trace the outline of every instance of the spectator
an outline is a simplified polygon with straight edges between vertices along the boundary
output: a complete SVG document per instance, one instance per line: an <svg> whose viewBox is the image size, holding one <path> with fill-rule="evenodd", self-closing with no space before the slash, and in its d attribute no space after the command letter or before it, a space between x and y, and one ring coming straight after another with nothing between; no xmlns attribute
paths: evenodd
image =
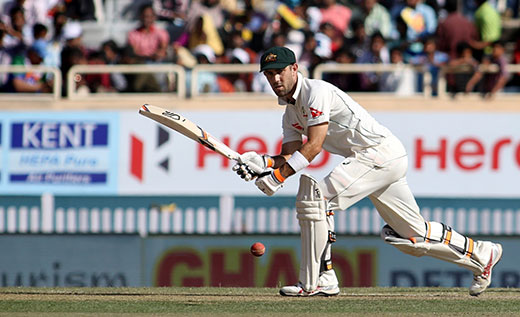
<svg viewBox="0 0 520 317"><path fill-rule="evenodd" d="M214 72L199 72L198 75L197 85L198 83L197 92L209 93L220 92L219 86L219 82L217 76ZM197 60L197 64L211 64L216 61L216 57L214 52L212 48L208 45L202 44L193 49L193 54ZM192 82L189 79L188 82Z"/></svg>
<svg viewBox="0 0 520 317"><path fill-rule="evenodd" d="M67 23L67 19L65 15L62 11L57 11L54 15L52 26L49 31L50 31L50 40L48 44L48 54L45 63L50 66L61 67L61 52L65 43L65 38L64 34L65 26Z"/></svg>
<svg viewBox="0 0 520 317"><path fill-rule="evenodd" d="M186 30L192 30L198 22L198 21L201 16L208 15L211 17L212 24L217 30L221 29L224 25L225 18L225 14L223 8L219 4L220 0L193 0L189 8L187 17L186 26Z"/></svg>
<svg viewBox="0 0 520 317"><path fill-rule="evenodd" d="M115 91L115 88L111 85L110 74L108 73L100 73L96 74L85 74L85 80L90 92L108 92ZM93 51L88 55L87 60L87 65L107 65L104 58L104 54L100 51Z"/></svg>
<svg viewBox="0 0 520 317"><path fill-rule="evenodd" d="M91 21L96 20L102 22L104 19L102 7L97 7L97 3L101 3L93 0L75 0L73 1L64 1L65 11L66 16L73 20L82 21Z"/></svg>
<svg viewBox="0 0 520 317"><path fill-rule="evenodd" d="M313 52L322 59L327 60L331 58L333 53L332 42L332 37L336 34L333 34L335 30L331 23L326 23L321 24L319 32L314 33L314 37L316 41L316 47Z"/></svg>
<svg viewBox="0 0 520 317"><path fill-rule="evenodd" d="M506 69L507 60L504 55L505 51L503 43L499 41L492 43L492 55L484 58L481 65L487 67L494 65L498 68L498 72L488 73L490 72L483 73L479 68L469 81L466 87L466 91L467 93L472 91L478 82L482 81L481 92L484 98L490 99L506 85L509 78L509 74Z"/></svg>
<svg viewBox="0 0 520 317"><path fill-rule="evenodd" d="M390 62L390 58L389 51L387 47L384 39L381 33L376 32L372 35L371 40L370 49L363 54L357 61L357 63L370 64L387 64ZM375 91L379 90L379 88L381 77L381 73L369 72L364 72L361 77L361 86L364 91Z"/></svg>
<svg viewBox="0 0 520 317"><path fill-rule="evenodd" d="M9 12L10 21L9 24L6 24L6 34L4 38L4 45L8 48L12 48L17 50L17 54L25 54L25 48L31 45L33 40L32 35L32 28L26 24L22 6L14 6Z"/></svg>
<svg viewBox="0 0 520 317"><path fill-rule="evenodd" d="M455 72L447 74L448 91L451 93L452 97L455 97L457 93L461 92L465 92L467 84L474 73L478 66L478 62L473 56L473 52L471 47L468 43L464 42L460 42L457 46L457 57L450 59L449 64L450 68L453 68Z"/></svg>
<svg viewBox="0 0 520 317"><path fill-rule="evenodd" d="M285 46L287 43L287 39L286 34L279 32L272 34L270 42L272 45L281 46Z"/></svg>
<svg viewBox="0 0 520 317"><path fill-rule="evenodd" d="M380 91L385 92L394 92L398 96L410 96L414 94L415 90L415 74L414 70L404 66L404 55L401 49L397 47L393 47L390 52L391 63L395 65L403 66L402 68L389 73L386 73L383 77L381 81Z"/></svg>
<svg viewBox="0 0 520 317"><path fill-rule="evenodd" d="M168 32L171 41L175 41L181 36L184 31L187 16L187 12L189 4L189 0L153 0L152 4L154 12L156 12L157 17L159 20L168 22L166 29Z"/></svg>
<svg viewBox="0 0 520 317"><path fill-rule="evenodd" d="M331 83L346 92L357 91L361 91L361 85L360 74L356 73L334 73L330 72L325 74L324 80ZM343 64L351 64L355 63L356 59L355 54L350 51L346 48L342 48L335 53L333 59L332 63Z"/></svg>
<svg viewBox="0 0 520 317"><path fill-rule="evenodd" d="M114 40L109 40L102 43L101 47L101 51L103 55L105 64L110 65L116 65L121 63L120 49ZM119 73L110 73L110 86L116 90L121 92L126 90L128 86L127 80L123 74Z"/></svg>
<svg viewBox="0 0 520 317"><path fill-rule="evenodd" d="M47 75L36 71L29 71L31 72L23 73L11 74L11 87L13 92L34 93L48 93L52 91L52 82L48 80ZM27 51L26 56L22 56L20 55L14 58L12 64L15 65L41 65L46 55L46 44L44 41L40 40L34 43Z"/></svg>
<svg viewBox="0 0 520 317"><path fill-rule="evenodd" d="M287 12L290 11L285 5L279 5L277 8L277 13L268 27L265 33L265 42L268 46L270 38L273 41L275 35L278 40L283 40L278 34L283 34L284 43L281 45L290 48L295 53L298 58L302 55L302 47L305 40L305 35L303 31L304 21L303 21L293 13Z"/></svg>
<svg viewBox="0 0 520 317"><path fill-rule="evenodd" d="M3 40L6 34L6 28L5 24L1 21L0 22L0 66L6 65L10 65L12 61L12 59L10 51L4 46L4 42ZM8 88L4 85L6 85L9 77L9 73L0 73L0 91L4 91Z"/></svg>
<svg viewBox="0 0 520 317"><path fill-rule="evenodd" d="M35 41L40 39L46 41L47 39L48 32L48 28L44 25L40 23L36 23L33 27L33 38Z"/></svg>
<svg viewBox="0 0 520 317"><path fill-rule="evenodd" d="M322 18L321 9L317 6L319 6L321 1L303 0L301 5L295 8L295 12L308 23L308 31L317 32L321 23Z"/></svg>
<svg viewBox="0 0 520 317"><path fill-rule="evenodd" d="M52 24L52 28L50 30L51 32L50 37L53 42L56 42L63 46L65 40L64 36L64 32L65 26L67 22L67 18L63 11L57 11L54 15Z"/></svg>
<svg viewBox="0 0 520 317"><path fill-rule="evenodd" d="M437 30L437 46L439 50L449 54L450 58L457 58L457 45L462 42L469 43L470 41L474 41L478 39L477 31L473 23L461 14L458 10L458 0L446 0L445 6L448 16L439 23Z"/></svg>
<svg viewBox="0 0 520 317"><path fill-rule="evenodd" d="M423 40L423 52L410 58L410 63L419 66L423 66L431 75L432 96L436 96L438 93L438 82L440 70L441 66L447 65L449 58L447 54L438 50L437 51L436 41L435 37L431 36ZM421 75L417 76L419 82L417 84L419 91L423 91L423 81L424 77L421 73Z"/></svg>
<svg viewBox="0 0 520 317"><path fill-rule="evenodd" d="M408 53L410 49L411 44L407 36L407 31L408 27L406 23L401 16L398 16L395 21L395 29L392 34L392 40L387 44L393 48L398 48L403 54L405 62L408 60Z"/></svg>
<svg viewBox="0 0 520 317"><path fill-rule="evenodd" d="M126 92L161 92L161 87L154 74L148 73L128 73L124 75L127 83ZM143 58L134 53L132 46L128 45L122 50L121 59L122 64L131 65L144 63Z"/></svg>
<svg viewBox="0 0 520 317"><path fill-rule="evenodd" d="M516 72L511 80L508 84L507 91L514 92L520 92L520 72ZM511 59L511 64L515 64L516 65L520 64L520 38L519 33L516 37L516 43Z"/></svg>
<svg viewBox="0 0 520 317"><path fill-rule="evenodd" d="M200 45L208 45L213 49L214 54L219 55L224 54L224 46L221 39L219 34L213 23L211 15L205 14L202 16L200 16L193 28L194 29L189 29L181 39L184 38L184 41L181 42L187 43L187 47L191 50Z"/></svg>
<svg viewBox="0 0 520 317"><path fill-rule="evenodd" d="M388 48L386 47L386 43L384 38L381 33L377 32L371 36L370 49L364 52L364 54L356 61L359 63L383 63L385 64L390 63L390 57Z"/></svg>
<svg viewBox="0 0 520 317"><path fill-rule="evenodd" d="M219 82L222 81L222 82L227 81L226 86L231 85L233 89L231 92L245 92L252 91L252 83L253 77L251 73L228 73L219 77L221 77ZM234 48L229 57L231 64L250 64L249 54L244 50L240 48Z"/></svg>
<svg viewBox="0 0 520 317"><path fill-rule="evenodd" d="M490 54L492 49L489 46L494 42L499 40L501 36L501 18L495 8L485 0L474 0L478 7L474 15L474 19L475 25L480 36L480 41L471 40L469 43L475 50L484 50L484 54Z"/></svg>
<svg viewBox="0 0 520 317"><path fill-rule="evenodd" d="M322 16L320 24L328 22L338 29L341 33L345 35L348 30L348 28L352 14L351 9L341 4L339 4L334 0L322 0L323 7L321 9L321 16Z"/></svg>
<svg viewBox="0 0 520 317"><path fill-rule="evenodd" d="M378 0L366 0L362 2L362 7L364 15L364 21L365 31L368 36L370 36L376 32L380 32L384 38L389 38L391 33L392 28L392 24L389 13L385 7L378 3Z"/></svg>
<svg viewBox="0 0 520 317"><path fill-rule="evenodd" d="M407 25L407 39L412 42L423 39L434 34L437 28L437 18L434 10L429 6L425 4L420 0L406 0L406 6L402 7L396 6L398 8L398 14Z"/></svg>
<svg viewBox="0 0 520 317"><path fill-rule="evenodd" d="M83 45L82 39L83 31L80 23L76 21L68 21L64 26L63 30L64 46L69 47L76 47L82 49L86 56L86 50Z"/></svg>
<svg viewBox="0 0 520 317"><path fill-rule="evenodd" d="M265 33L269 23L269 19L264 12L256 8L253 3L253 0L245 0L245 15L247 20L246 24L244 28L250 31L252 35L249 45L250 48L257 53L263 50L263 41Z"/></svg>
<svg viewBox="0 0 520 317"><path fill-rule="evenodd" d="M152 7L150 4L141 5L139 12L140 25L135 29L129 32L128 37L128 43L133 49L135 54L140 57L149 62L160 62L165 60L167 56L167 49L169 42L169 36L166 31L155 24L156 17Z"/></svg>
<svg viewBox="0 0 520 317"><path fill-rule="evenodd" d="M152 0L152 4L153 8L156 13L159 20L168 21L180 25L184 25L186 19L187 11L189 6L189 2L185 0ZM181 21L175 21L179 19Z"/></svg>
<svg viewBox="0 0 520 317"><path fill-rule="evenodd" d="M308 30L305 35L305 41L303 45L302 54L299 59L299 65L304 67L308 69L308 71L312 74L313 70L318 64L322 62L322 59L319 54L319 50L316 37L314 33Z"/></svg>
<svg viewBox="0 0 520 317"><path fill-rule="evenodd" d="M248 47L246 41L243 36L241 31L235 30L231 32L228 43L227 55L231 54L234 49L238 48L242 49L247 52L249 58L249 62L253 62L256 61L257 57L257 53L255 51Z"/></svg>
<svg viewBox="0 0 520 317"><path fill-rule="evenodd" d="M60 67L62 74L63 81L62 94L64 97L68 92L68 80L67 82L68 73L71 67L79 64L84 65L88 63L87 57L88 53L82 42L83 31L80 23L76 21L67 21L63 28L63 35L64 43L60 55ZM75 89L81 94L87 94L90 92L88 88L85 76L78 75L75 79Z"/></svg>
<svg viewBox="0 0 520 317"><path fill-rule="evenodd" d="M353 32L354 36L347 41L347 45L352 53L356 56L356 60L361 58L365 51L369 50L370 46L370 41L371 41L370 37L366 35L364 24L364 22L360 20L354 20L352 24Z"/></svg>
<svg viewBox="0 0 520 317"><path fill-rule="evenodd" d="M61 56L60 67L62 74L62 96L67 96L68 90L68 85L67 76L69 71L72 66L77 65L83 65L87 64L87 60L86 56L84 52L80 47L76 46L69 45L65 46L61 52ZM85 80L84 76L79 75L74 79L75 83L75 89L83 94L88 94L89 91Z"/></svg>
<svg viewBox="0 0 520 317"><path fill-rule="evenodd" d="M325 41L328 42L325 46L326 52L330 51L330 54L324 54L319 56L327 59L331 58L334 53L344 46L344 41L345 37L330 23L326 22L320 26L320 33L326 36L327 40ZM322 44L317 37L318 44L318 48L322 48ZM319 32L315 35L318 36Z"/></svg>
<svg viewBox="0 0 520 317"><path fill-rule="evenodd" d="M48 13L52 8L58 4L59 0L11 0L9 1L5 1L3 7L3 12L9 12L12 8L17 6L22 8L24 13L24 17L27 24L30 27L34 26L37 23L46 24L50 24L50 17Z"/></svg>
<svg viewBox="0 0 520 317"><path fill-rule="evenodd" d="M519 17L520 5L520 1L518 0L507 0L507 6L504 16L506 19L511 18L515 18L515 19Z"/></svg>

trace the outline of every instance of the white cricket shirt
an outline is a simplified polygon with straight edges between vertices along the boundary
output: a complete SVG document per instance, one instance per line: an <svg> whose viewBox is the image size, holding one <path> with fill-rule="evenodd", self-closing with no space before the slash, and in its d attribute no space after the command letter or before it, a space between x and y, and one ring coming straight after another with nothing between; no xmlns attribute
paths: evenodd
<svg viewBox="0 0 520 317"><path fill-rule="evenodd" d="M337 154L346 157L376 146L382 143L386 137L392 136L391 132L379 123L363 108L346 93L326 81L304 78L299 72L297 86L292 98L296 100L295 104L289 104L279 97L278 104L286 106L282 124L283 132L283 143L302 140L302 135L307 135L308 127L322 123L329 122L327 136L322 147L331 153Z"/></svg>

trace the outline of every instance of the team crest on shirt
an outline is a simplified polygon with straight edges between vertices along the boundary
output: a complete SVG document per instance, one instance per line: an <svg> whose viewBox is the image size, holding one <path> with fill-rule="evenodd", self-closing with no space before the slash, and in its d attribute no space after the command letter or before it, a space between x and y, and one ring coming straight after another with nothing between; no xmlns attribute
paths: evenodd
<svg viewBox="0 0 520 317"><path fill-rule="evenodd" d="M264 62L273 62L277 60L277 55L272 53L268 54L264 59Z"/></svg>
<svg viewBox="0 0 520 317"><path fill-rule="evenodd" d="M312 118L316 118L322 115L324 113L314 108L310 107L311 114Z"/></svg>

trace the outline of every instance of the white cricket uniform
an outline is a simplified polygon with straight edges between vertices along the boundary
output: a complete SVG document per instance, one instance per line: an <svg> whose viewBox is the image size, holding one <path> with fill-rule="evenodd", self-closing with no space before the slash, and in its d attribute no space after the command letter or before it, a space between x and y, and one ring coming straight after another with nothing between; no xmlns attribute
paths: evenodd
<svg viewBox="0 0 520 317"><path fill-rule="evenodd" d="M424 236L425 232L424 220L406 182L407 156L403 145L389 130L380 124L363 108L347 94L336 87L324 81L305 78L298 73L297 87L293 96L295 104L286 104L284 100L279 99L280 105L287 105L283 120L283 143L302 139L302 135L307 135L308 127L328 121L329 126L323 148L331 153L343 156L346 159L319 183L328 202L330 209L337 210L346 209L368 195L385 221L402 236Z"/></svg>
<svg viewBox="0 0 520 317"><path fill-rule="evenodd" d="M302 135L307 135L310 126L328 122L328 129L323 148L331 153L342 155L346 159L332 170L319 184L330 210L345 210L363 198L368 196L385 222L402 237L408 238L417 237L430 238L431 231L440 236L441 242L445 242L446 248L442 246L440 252L432 251L428 254L466 267L479 275L490 257L491 242L475 241L460 235L459 251L454 251L447 244L445 225L438 223L426 223L406 181L408 162L406 151L401 142L386 128L380 124L363 108L347 94L336 87L324 81L305 78L299 73L297 85L293 98L296 104L287 104L282 98L278 99L280 105L287 105L283 118L283 143L302 140Z"/></svg>

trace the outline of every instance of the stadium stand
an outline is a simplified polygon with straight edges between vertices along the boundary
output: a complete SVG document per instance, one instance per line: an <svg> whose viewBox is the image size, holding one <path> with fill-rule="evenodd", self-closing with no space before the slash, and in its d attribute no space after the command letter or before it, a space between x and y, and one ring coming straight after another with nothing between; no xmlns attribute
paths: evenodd
<svg viewBox="0 0 520 317"><path fill-rule="evenodd" d="M0 26L2 95L9 101L0 101L0 106L7 109L11 103L33 98L40 98L40 104L58 108L96 103L103 107L103 98L123 98L127 95L143 94L150 98L167 99L175 96L182 100L178 103L193 106L198 98L220 98L243 99L244 95L269 96L262 88L265 84L252 65L240 65L240 60L256 65L262 50L271 45L285 45L297 52L309 76L327 80L355 78L361 83L359 87L347 86L348 91L367 99L388 100L385 96L392 95L398 98L421 98L432 99L429 103L437 103L435 99L456 99L459 104L477 104L483 99L494 98L497 91L506 108L518 91L518 35L520 31L517 5L509 1L479 1L463 0L441 1L337 1L342 13L350 16L350 22L345 31L339 31L330 23L322 23L321 16L326 11L320 1L240 1L222 0L218 3L210 0L160 1L131 0L31 1L2 0L0 4L2 20ZM484 23L495 23L488 19L480 22L477 2L498 18L494 33L468 39L466 46L476 63L471 67L454 66L453 59L446 55L454 49L438 42L437 31L453 8L477 30L487 29ZM53 90L33 94L13 92L11 83L19 68L12 68L33 45L35 24L47 27L47 48L41 50L45 70L30 65L25 76L34 75L53 80L61 73L61 83L55 80ZM169 36L168 55L157 64L174 64L175 70L153 66L157 61L138 55L128 42L128 33L140 27L139 12L143 5L151 5L156 17L150 29L165 29ZM373 16L390 17L390 25L378 30ZM215 80L215 88L210 92L199 89L201 80ZM215 56L208 61L213 68L198 64L201 52ZM465 84L474 72L483 74L480 81L471 87ZM502 56L493 56L491 46L497 40L504 49ZM206 45L205 51L193 46L195 34L201 34L197 43ZM391 60L390 52L401 55L400 65ZM504 87L492 87L501 76ZM12 17L18 12L24 12L24 19ZM417 12L417 21L409 20L412 12ZM267 98L259 98L258 105L265 105ZM109 41L112 53L111 58L105 45ZM376 50L376 38L381 39ZM238 50L242 59L236 59Z"/></svg>

